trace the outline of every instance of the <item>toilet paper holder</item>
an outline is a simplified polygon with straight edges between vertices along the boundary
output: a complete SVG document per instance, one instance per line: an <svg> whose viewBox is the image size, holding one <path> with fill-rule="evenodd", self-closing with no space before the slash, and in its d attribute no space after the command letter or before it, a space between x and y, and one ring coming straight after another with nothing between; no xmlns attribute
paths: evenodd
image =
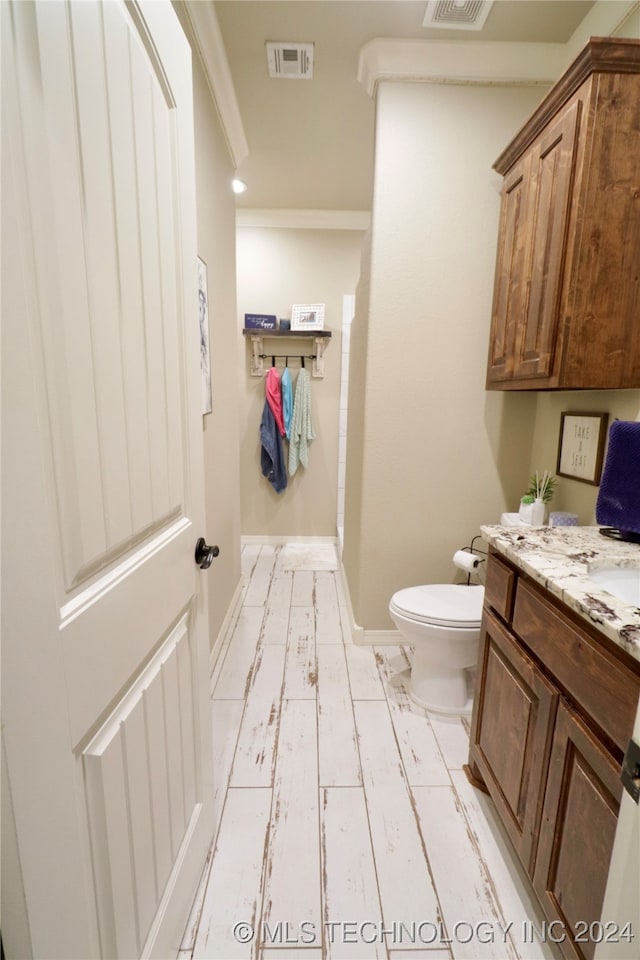
<svg viewBox="0 0 640 960"><path fill-rule="evenodd" d="M485 562L488 552L479 548L475 547L475 541L482 538L478 535L472 539L470 545L461 548L454 553L453 560L454 566L468 574L467 579L467 586L470 582L471 574L477 571L478 567Z"/></svg>

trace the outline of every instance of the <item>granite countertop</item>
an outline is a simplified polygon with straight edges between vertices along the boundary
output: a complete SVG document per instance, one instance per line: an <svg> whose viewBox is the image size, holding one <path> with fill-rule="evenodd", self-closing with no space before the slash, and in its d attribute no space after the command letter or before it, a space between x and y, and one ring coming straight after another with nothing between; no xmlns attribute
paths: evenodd
<svg viewBox="0 0 640 960"><path fill-rule="evenodd" d="M496 525L481 526L482 537L500 553L639 661L640 657L640 608L618 598L590 579L589 573L602 568L619 567L636 569L640 579L640 545L612 540L601 535L598 527L512 527Z"/></svg>

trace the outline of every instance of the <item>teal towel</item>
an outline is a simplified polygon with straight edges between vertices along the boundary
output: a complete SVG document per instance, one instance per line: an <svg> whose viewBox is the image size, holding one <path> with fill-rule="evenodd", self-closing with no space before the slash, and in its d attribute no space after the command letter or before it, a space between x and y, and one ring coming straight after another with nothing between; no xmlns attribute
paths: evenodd
<svg viewBox="0 0 640 960"><path fill-rule="evenodd" d="M285 367L281 380L281 388L282 402L284 426L287 439L290 440L290 430L292 417L293 401L293 392L290 372L288 367Z"/></svg>

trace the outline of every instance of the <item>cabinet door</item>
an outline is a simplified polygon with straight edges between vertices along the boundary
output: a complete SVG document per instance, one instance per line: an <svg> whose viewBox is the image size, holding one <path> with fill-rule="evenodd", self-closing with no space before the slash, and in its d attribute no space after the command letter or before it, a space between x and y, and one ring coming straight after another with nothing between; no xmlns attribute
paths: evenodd
<svg viewBox="0 0 640 960"><path fill-rule="evenodd" d="M534 662L521 651L503 625L489 612L485 610L481 638L476 694L471 734L471 762L481 774L508 833L525 867L531 872L541 812L550 738L559 696L555 688L542 674Z"/></svg>
<svg viewBox="0 0 640 960"><path fill-rule="evenodd" d="M503 184L495 278L487 378L487 382L511 379L513 372L514 341L517 318L521 316L524 297L524 276L526 233L524 222L525 203L524 198L529 158L523 158L506 177Z"/></svg>
<svg viewBox="0 0 640 960"><path fill-rule="evenodd" d="M576 136L580 102L576 100L541 136L534 148L528 173L526 219L529 245L525 270L526 284L523 314L516 319L514 378L547 377L551 375L558 336L559 302L564 269L564 260L576 150Z"/></svg>
<svg viewBox="0 0 640 960"><path fill-rule="evenodd" d="M558 921L566 939L559 945L564 955L572 960L592 960L596 945L588 939L589 927L600 920L622 789L619 777L619 765L571 709L561 701L555 727L534 877L534 887L548 919Z"/></svg>

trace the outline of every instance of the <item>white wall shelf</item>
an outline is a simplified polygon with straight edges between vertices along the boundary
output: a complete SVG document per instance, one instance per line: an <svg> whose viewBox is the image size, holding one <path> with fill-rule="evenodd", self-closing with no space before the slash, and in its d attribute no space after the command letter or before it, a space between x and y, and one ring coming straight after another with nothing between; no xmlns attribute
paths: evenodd
<svg viewBox="0 0 640 960"><path fill-rule="evenodd" d="M249 338L251 347L251 376L258 377L264 375L264 360L269 357L291 360L296 359L313 359L311 374L313 378L324 378L324 355L326 344L332 335L331 331L317 330L311 331L267 330L243 329L243 335ZM282 339L294 340L301 339L306 341L313 340L314 354L288 353L277 354L264 348L264 340Z"/></svg>

